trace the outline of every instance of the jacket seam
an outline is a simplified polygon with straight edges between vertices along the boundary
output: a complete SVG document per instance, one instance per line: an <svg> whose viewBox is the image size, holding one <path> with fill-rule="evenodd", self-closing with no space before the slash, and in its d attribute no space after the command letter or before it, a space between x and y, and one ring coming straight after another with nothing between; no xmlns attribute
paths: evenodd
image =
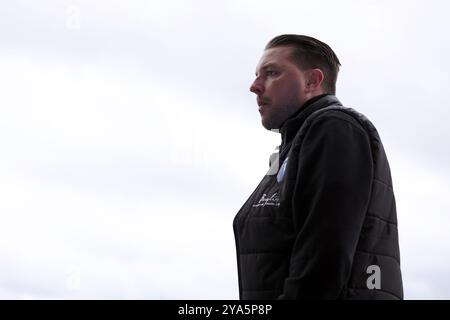
<svg viewBox="0 0 450 320"><path fill-rule="evenodd" d="M358 252L359 252L369 255L376 255L388 257L395 260L399 265L400 263L400 262L398 258L394 256L391 255L378 253L374 252L370 252L359 249L355 250Z"/></svg>
<svg viewBox="0 0 450 320"><path fill-rule="evenodd" d="M313 126L321 124L324 121L328 120L332 118L339 120L344 121L350 124L366 137L368 141L369 145L371 145L370 140L370 136L368 132L363 128L358 127L355 123L332 114L326 114L327 111L323 111L322 110L323 114L317 115L308 122L309 117L315 114L314 113L309 116L305 121L300 128L297 134L292 141L292 146L296 146L294 144L295 140L297 140L297 135L300 139L299 140L302 144L309 139L309 136ZM358 121L354 117L349 115L353 120ZM329 111L340 110L338 109L327 110ZM304 132L301 132L303 128ZM315 112L322 111L319 110ZM346 111L340 111L345 112Z"/></svg>
<svg viewBox="0 0 450 320"><path fill-rule="evenodd" d="M373 291L380 291L395 297L401 300L402 298L399 296L389 291L382 289L371 289L373 290L361 288L348 287L349 290L366 291L368 290Z"/></svg>
<svg viewBox="0 0 450 320"><path fill-rule="evenodd" d="M390 221L379 217L373 214L369 213L365 216L377 219L389 224L391 224L397 227L397 223L393 222Z"/></svg>
<svg viewBox="0 0 450 320"><path fill-rule="evenodd" d="M312 120L311 127L316 121L316 123L327 120L328 119L333 118L344 121L350 124L359 131L368 137L369 136L366 130L362 127L361 126L360 128L361 124L356 124L346 119L345 119L333 114L326 114L326 110L323 115L318 115L317 118ZM333 110L328 110L331 111L339 111L339 109L331 109ZM356 121L359 121L353 118L353 116L349 115L353 119ZM349 114L344 111L339 112L343 112L348 115Z"/></svg>
<svg viewBox="0 0 450 320"><path fill-rule="evenodd" d="M382 181L376 178L374 178L374 181L378 182L384 185L390 189L392 191L393 191L393 187Z"/></svg>

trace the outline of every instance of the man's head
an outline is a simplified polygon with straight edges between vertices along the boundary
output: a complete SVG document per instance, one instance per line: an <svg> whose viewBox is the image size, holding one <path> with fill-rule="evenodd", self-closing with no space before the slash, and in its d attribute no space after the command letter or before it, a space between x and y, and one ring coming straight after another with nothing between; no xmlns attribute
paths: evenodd
<svg viewBox="0 0 450 320"><path fill-rule="evenodd" d="M280 35L271 40L266 46L256 69L256 78L249 90L256 94L263 125L266 129L279 129L286 119L296 112L306 101L315 96L325 93L335 94L336 81L340 63L337 57L330 47L324 43L311 37L300 35Z"/></svg>

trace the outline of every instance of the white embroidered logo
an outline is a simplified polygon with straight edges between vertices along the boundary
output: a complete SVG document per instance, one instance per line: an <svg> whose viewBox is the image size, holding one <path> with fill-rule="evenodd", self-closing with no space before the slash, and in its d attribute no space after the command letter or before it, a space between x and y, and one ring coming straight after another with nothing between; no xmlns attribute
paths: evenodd
<svg viewBox="0 0 450 320"><path fill-rule="evenodd" d="M278 193L276 192L271 196L269 197L264 193L260 200L259 200L257 204L253 204L253 207L257 207L272 206L278 206L280 205Z"/></svg>

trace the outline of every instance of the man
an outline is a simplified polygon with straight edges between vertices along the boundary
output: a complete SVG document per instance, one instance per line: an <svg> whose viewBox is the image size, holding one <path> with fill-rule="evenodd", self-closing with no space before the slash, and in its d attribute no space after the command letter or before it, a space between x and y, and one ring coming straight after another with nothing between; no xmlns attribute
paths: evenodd
<svg viewBox="0 0 450 320"><path fill-rule="evenodd" d="M328 45L311 37L300 35L281 35L271 40L266 46L256 70L256 78L249 90L256 94L262 123L265 129L279 131L282 139L279 151L270 157L270 169L235 217L233 223L236 242L240 299L403 299L403 294L398 237L396 210L389 165L378 133L370 121L355 110L343 107L334 94L340 63L336 55Z"/></svg>

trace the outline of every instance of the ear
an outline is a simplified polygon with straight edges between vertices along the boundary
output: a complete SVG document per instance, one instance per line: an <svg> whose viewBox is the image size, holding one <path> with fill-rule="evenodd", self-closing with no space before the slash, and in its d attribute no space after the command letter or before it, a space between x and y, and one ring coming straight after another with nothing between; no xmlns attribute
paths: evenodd
<svg viewBox="0 0 450 320"><path fill-rule="evenodd" d="M322 90L321 86L324 79L324 75L321 69L314 69L309 70L305 73L306 79L306 91L309 92L313 92L318 90Z"/></svg>

